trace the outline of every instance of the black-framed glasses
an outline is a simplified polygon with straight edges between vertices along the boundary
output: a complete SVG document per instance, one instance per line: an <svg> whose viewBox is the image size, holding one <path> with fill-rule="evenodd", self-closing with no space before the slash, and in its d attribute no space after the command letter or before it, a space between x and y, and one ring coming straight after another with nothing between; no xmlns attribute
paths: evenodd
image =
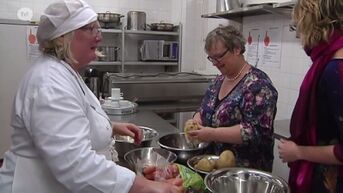
<svg viewBox="0 0 343 193"><path fill-rule="evenodd" d="M101 34L101 28L97 26L86 26L79 28L82 30L86 30L90 32L93 36L98 36L96 35Z"/></svg>
<svg viewBox="0 0 343 193"><path fill-rule="evenodd" d="M214 63L218 63L222 60L229 50L229 48L227 48L226 51L225 51L217 57L213 57L207 56L207 58L210 62Z"/></svg>

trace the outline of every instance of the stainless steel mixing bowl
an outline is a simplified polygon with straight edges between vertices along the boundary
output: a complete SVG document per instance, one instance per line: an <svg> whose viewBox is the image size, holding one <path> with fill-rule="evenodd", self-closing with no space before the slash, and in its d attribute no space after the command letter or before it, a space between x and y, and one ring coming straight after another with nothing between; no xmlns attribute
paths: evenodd
<svg viewBox="0 0 343 193"><path fill-rule="evenodd" d="M176 162L186 165L188 159L196 155L200 155L205 153L206 150L209 145L209 143L203 142L192 141L187 138L185 133L171 133L173 134L168 134L162 137L158 140L158 144L163 148L173 152L177 155L177 160Z"/></svg>
<svg viewBox="0 0 343 193"><path fill-rule="evenodd" d="M144 168L144 167L149 166L158 166L160 167L175 162L177 158L176 154L167 150L161 148L155 147L146 147L142 148L139 148L132 150L128 152L124 155L124 159L129 165L130 169L141 175Z"/></svg>
<svg viewBox="0 0 343 193"><path fill-rule="evenodd" d="M142 129L143 135L143 139L141 143L142 144L136 144L134 143L134 139L128 136L124 136L118 135L115 136L115 148L118 153L118 157L121 158L123 158L125 154L131 150L138 148L145 147L150 147L153 141L157 136L158 138L158 132L154 129L148 127L140 126L138 126Z"/></svg>
<svg viewBox="0 0 343 193"><path fill-rule="evenodd" d="M204 180L206 187L210 192L215 193L290 193L289 187L285 180L279 177L273 175L267 172L252 169L244 168L223 168L210 173L206 176Z"/></svg>

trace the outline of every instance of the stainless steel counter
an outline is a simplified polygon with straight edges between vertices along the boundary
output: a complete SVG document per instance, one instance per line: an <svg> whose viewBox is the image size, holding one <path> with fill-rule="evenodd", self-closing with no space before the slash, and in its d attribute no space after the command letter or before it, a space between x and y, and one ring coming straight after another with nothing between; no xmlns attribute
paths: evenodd
<svg viewBox="0 0 343 193"><path fill-rule="evenodd" d="M170 101L150 102L144 102L138 103L138 109L146 111L152 111L156 113L165 113L172 112L170 113L181 112L187 112L196 111L199 107L201 103L201 101L199 100L184 100L182 101Z"/></svg>
<svg viewBox="0 0 343 193"><path fill-rule="evenodd" d="M166 134L178 132L178 129L165 120L160 117L155 113L151 111L148 111L138 110L137 113L126 115L117 115L119 116L111 115L109 116L111 120L112 121L133 123L137 125L149 127L154 129L159 133L159 137L166 135ZM157 146L156 139L153 144Z"/></svg>

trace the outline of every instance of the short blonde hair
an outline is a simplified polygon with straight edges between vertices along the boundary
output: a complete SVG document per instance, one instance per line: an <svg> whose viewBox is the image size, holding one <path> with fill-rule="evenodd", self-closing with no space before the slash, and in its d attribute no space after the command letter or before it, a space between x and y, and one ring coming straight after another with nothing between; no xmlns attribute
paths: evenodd
<svg viewBox="0 0 343 193"><path fill-rule="evenodd" d="M71 50L71 42L74 36L74 31L72 31L62 36L49 41L45 41L41 42L39 46L41 51L45 54L53 55L54 56L61 60L63 60L70 64L78 63L78 62L75 58L74 60L73 54Z"/></svg>
<svg viewBox="0 0 343 193"><path fill-rule="evenodd" d="M304 46L311 48L318 44L319 42L323 41L327 41L328 39L335 29L342 30L342 26L343 16L342 12L343 10L343 0L298 0L293 10L293 21L297 28L297 30L300 34L301 41Z"/></svg>

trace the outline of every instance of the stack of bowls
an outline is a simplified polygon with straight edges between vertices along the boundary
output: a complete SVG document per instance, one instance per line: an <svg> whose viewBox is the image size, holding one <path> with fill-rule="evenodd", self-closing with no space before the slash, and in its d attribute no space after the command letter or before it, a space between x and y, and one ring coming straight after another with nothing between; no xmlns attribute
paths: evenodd
<svg viewBox="0 0 343 193"><path fill-rule="evenodd" d="M194 141L190 140L187 138L185 133L171 133L173 134L168 134L160 138L158 141L159 146L169 151L170 151L174 152L177 156L177 162L181 164L186 165L188 159L196 155L200 155L205 153L210 143Z"/></svg>

